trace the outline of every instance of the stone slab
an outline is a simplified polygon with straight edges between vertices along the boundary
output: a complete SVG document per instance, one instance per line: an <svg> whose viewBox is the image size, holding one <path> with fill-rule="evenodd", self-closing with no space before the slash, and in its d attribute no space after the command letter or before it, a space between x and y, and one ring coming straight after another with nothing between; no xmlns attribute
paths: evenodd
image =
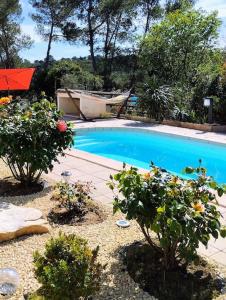
<svg viewBox="0 0 226 300"><path fill-rule="evenodd" d="M48 224L42 217L42 213L40 210L31 208L19 207L12 204L7 203L3 202L4 203L0 203L0 242L10 240L18 237L24 235L37 233L38 234L45 233L49 232Z"/></svg>

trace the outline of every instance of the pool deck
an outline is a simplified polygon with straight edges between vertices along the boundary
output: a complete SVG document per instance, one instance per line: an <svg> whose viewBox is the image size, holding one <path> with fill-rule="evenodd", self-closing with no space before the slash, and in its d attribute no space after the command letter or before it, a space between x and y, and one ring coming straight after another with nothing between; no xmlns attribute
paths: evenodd
<svg viewBox="0 0 226 300"><path fill-rule="evenodd" d="M91 181L95 187L93 194L93 198L107 205L112 205L113 195L112 191L105 185L109 179L110 174L114 174L122 168L122 163L78 150L73 149L66 152L66 156L59 158L60 164L55 164L53 171L46 176L57 181L61 180L60 174L65 170L70 170L72 174L71 179L72 182L77 180L86 181ZM126 128L143 129L158 132L177 135L189 138L193 138L213 142L221 143L226 145L226 134L220 133L198 131L191 129L181 128L158 124L143 123L138 121L112 119L110 120L103 120L92 122L72 121L76 129L83 128ZM213 238L210 242L207 250L204 246L200 246L199 252L202 254L215 260L226 267L226 240L220 237L216 242ZM226 195L220 199L219 205L220 203L219 209L223 215L222 222L226 226ZM145 171L141 169L141 173Z"/></svg>

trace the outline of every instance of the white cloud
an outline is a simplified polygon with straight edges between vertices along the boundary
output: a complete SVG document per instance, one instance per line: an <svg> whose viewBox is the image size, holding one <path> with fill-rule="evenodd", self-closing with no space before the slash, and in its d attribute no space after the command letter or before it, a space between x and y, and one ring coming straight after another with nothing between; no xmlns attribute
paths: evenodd
<svg viewBox="0 0 226 300"><path fill-rule="evenodd" d="M35 30L35 26L32 24L21 24L21 28L23 33L29 35L35 43L39 43L42 42L41 38L37 33Z"/></svg>

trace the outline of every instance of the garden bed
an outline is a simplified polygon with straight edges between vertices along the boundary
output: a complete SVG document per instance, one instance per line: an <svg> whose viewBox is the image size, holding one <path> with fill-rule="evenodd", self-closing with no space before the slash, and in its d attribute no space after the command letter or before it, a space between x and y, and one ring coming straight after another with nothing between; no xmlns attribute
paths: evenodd
<svg viewBox="0 0 226 300"><path fill-rule="evenodd" d="M30 186L25 186L23 185L12 177L10 176L8 177L6 177L0 180L0 195L3 196L20 196L27 195L40 192L43 190L44 186L42 182L34 184Z"/></svg>
<svg viewBox="0 0 226 300"><path fill-rule="evenodd" d="M178 121L174 120L164 120L161 122L159 122L153 119L147 117L135 116L126 115L126 119L137 121L140 121L148 123L153 123L167 125L172 126L185 128L199 130L207 132L226 132L226 125L214 124L202 124L187 122Z"/></svg>
<svg viewBox="0 0 226 300"><path fill-rule="evenodd" d="M33 252L36 250L43 251L45 244L51 236L56 237L60 231L68 234L74 233L88 240L90 247L95 248L98 244L100 247L99 258L100 262L108 265L102 279L101 289L98 295L92 299L96 300L119 299L146 299L153 300L157 298L150 295L139 287L139 283L135 283L133 279L128 273L120 258L119 252L127 245L131 245L136 241L142 241L143 235L135 222L132 221L130 227L126 229L121 229L114 223L123 216L119 214L112 216L112 209L108 207L102 207L106 213L106 219L101 223L90 225L86 224L79 226L62 225L59 227L52 227L49 234L25 236L11 241L2 243L0 247L0 268L5 267L12 267L18 270L21 279L20 286L16 295L10 299L15 300L22 299L22 296L35 291L40 287L34 276L33 269ZM56 204L50 200L51 194L48 189L37 194L13 197L1 197L0 201L4 201L23 206L37 208L41 210L46 218L51 208ZM4 168L0 161L0 166L1 172L0 177L5 176L9 176L8 170ZM226 275L226 269L221 271Z"/></svg>
<svg viewBox="0 0 226 300"><path fill-rule="evenodd" d="M5 267L9 267L16 268L20 275L20 286L16 295L9 299L16 300L22 299L22 296L37 290L39 285L34 276L33 269L33 252L36 250L43 251L45 244L51 236L57 237L60 231L67 233L75 233L84 238L88 239L90 247L95 248L98 244L100 247L99 258L102 264L108 264L103 278L101 291L94 299L102 300L111 299L155 299L140 289L130 276L124 270L123 264L119 260L116 251L118 247L132 242L143 237L134 221L129 228L124 230L119 228L115 225L116 220L120 218L120 214L113 217L111 208L107 207L102 207L106 214L105 220L101 223L91 225L85 224L78 226L63 225L59 227L52 227L50 234L36 235L25 236L8 242L1 243L0 250L0 268ZM0 201L9 202L18 205L29 207L37 208L41 210L46 218L50 210L54 207L55 203L50 200L51 196L50 190L45 190L37 194L13 197L0 197ZM9 172L0 161L1 177L9 176Z"/></svg>
<svg viewBox="0 0 226 300"><path fill-rule="evenodd" d="M106 214L103 209L102 209L97 205L94 202L93 204L87 205L83 210L82 214L78 214L76 210L72 210L68 211L67 209L58 207L54 207L50 212L48 215L48 221L53 225L65 225L67 224L72 226L75 225L80 226L86 224L86 225L90 225L103 222L106 218Z"/></svg>
<svg viewBox="0 0 226 300"><path fill-rule="evenodd" d="M130 275L143 289L160 300L170 299L171 300L209 300L214 299L221 294L225 287L224 279L220 277L220 275L215 266L200 258L199 264L190 263L187 267L185 265L181 264L174 269L169 271L166 271L162 268L161 257L157 252L154 252L148 244L144 242L137 242L125 247L123 254L123 260Z"/></svg>

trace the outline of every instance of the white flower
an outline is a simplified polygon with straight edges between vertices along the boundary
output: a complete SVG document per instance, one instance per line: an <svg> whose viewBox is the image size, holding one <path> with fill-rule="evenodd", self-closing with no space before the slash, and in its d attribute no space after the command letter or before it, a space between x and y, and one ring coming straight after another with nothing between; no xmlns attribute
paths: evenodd
<svg viewBox="0 0 226 300"><path fill-rule="evenodd" d="M144 182L143 185L144 188L147 188L148 186L147 182Z"/></svg>

